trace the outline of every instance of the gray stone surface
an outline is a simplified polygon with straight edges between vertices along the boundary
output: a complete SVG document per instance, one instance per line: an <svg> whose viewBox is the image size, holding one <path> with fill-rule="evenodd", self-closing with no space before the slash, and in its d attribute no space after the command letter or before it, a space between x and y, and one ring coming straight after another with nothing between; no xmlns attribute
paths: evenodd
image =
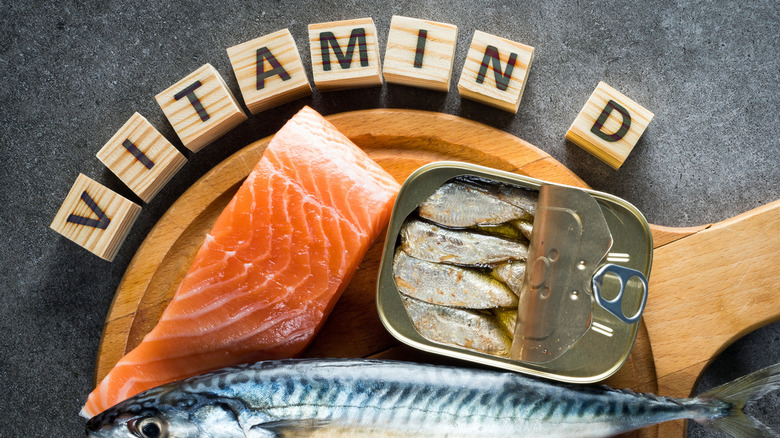
<svg viewBox="0 0 780 438"><path fill-rule="evenodd" d="M1 228L0 263L0 436L81 436L84 422L77 414L92 386L94 363L103 321L122 274L142 240L173 201L210 168L251 141L272 134L305 103L326 114L366 108L395 107L440 111L487 123L532 142L572 169L593 187L623 197L640 208L652 223L679 227L719 221L780 198L780 143L776 134L780 100L780 9L776 1L670 2L642 3L610 1L487 2L423 1L300 1L164 2L141 0L108 2L0 2L0 65L2 113L0 135ZM519 112L515 116L459 98L455 85L447 94L396 86L315 95L255 116L198 154L188 154L190 161L143 211L114 263L106 263L51 231L48 226L77 175L82 172L132 200L140 201L93 156L134 111L142 113L183 151L183 147L152 97L206 62L214 64L237 95L238 91L225 48L288 26L299 45L306 66L309 61L306 27L308 23L371 16L376 21L382 54L392 14L427 18L455 24L460 27L454 72L458 76L475 28L536 47L535 58ZM562 137L600 79L606 81L655 113L655 119L621 170L614 171ZM780 360L780 325L774 323L737 342L710 368L701 385L707 387ZM757 415L780 431L776 394L753 408ZM695 427L690 436L716 436Z"/></svg>

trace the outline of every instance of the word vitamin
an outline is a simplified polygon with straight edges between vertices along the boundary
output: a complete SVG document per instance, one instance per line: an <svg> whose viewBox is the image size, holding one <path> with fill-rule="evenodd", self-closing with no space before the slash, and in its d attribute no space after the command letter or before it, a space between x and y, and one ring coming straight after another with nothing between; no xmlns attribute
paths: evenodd
<svg viewBox="0 0 780 438"><path fill-rule="evenodd" d="M377 41L377 31L371 18L312 24L307 27L314 84L321 91L382 85L383 81L447 92L450 86L458 27L448 24L393 15L382 69ZM245 104L251 113L255 114L312 93L312 89L296 44L289 30L284 29L229 48L227 52ZM248 118L216 69L207 63L155 97L185 148L197 152ZM142 208L80 173L50 227L103 259L112 261ZM461 96L514 113L518 110L534 54L533 47L475 30L457 86ZM98 158L147 204L186 162L184 156L142 116L136 112L97 154ZM565 136L615 168L621 165L654 115L606 84L600 83Z"/></svg>

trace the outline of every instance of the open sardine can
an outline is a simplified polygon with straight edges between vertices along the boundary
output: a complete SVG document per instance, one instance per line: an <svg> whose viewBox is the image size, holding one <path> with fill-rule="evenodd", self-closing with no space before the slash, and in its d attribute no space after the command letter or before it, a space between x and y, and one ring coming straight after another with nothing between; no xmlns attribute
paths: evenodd
<svg viewBox="0 0 780 438"><path fill-rule="evenodd" d="M438 162L419 168L402 185L391 216L378 279L377 304L381 321L390 333L404 343L427 352L567 382L588 383L600 381L615 373L626 361L637 336L639 320L647 298L653 246L649 224L632 204L609 194L565 186L466 163ZM472 278L490 285L507 286L516 295L508 306L506 301L495 307L469 304L458 296L461 285L468 293L485 294L481 286L463 285ZM524 257L505 261L484 248L494 241L527 248ZM523 268L519 279L508 279L496 274L507 265ZM533 207L506 198L514 192L527 193L535 201ZM529 213L502 217L504 206L515 203ZM418 243L410 235L412 226L425 228ZM480 224L468 222L476 210ZM439 296L453 296L452 301L439 302ZM443 196L463 196L467 197L444 200ZM465 195L454 190L453 185L464 189ZM469 196L487 196L474 202ZM449 222L450 215L458 215L455 221ZM436 209L432 219L427 210Z"/></svg>

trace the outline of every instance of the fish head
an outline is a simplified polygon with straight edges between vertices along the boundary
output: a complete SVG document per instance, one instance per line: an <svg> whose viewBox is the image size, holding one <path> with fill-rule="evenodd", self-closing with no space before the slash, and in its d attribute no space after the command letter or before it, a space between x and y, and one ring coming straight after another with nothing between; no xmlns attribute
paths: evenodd
<svg viewBox="0 0 780 438"><path fill-rule="evenodd" d="M111 416L112 412L106 411L88 421L86 428L88 437L103 438L161 438L171 436L176 436L171 434L168 422L155 411L148 411L137 415L129 413L119 413Z"/></svg>
<svg viewBox="0 0 780 438"><path fill-rule="evenodd" d="M244 403L234 398L219 396L209 392L200 393L178 388L176 385L166 385L146 391L122 402L90 419L86 426L87 435L96 438L168 438L217 436L226 438L247 436L241 423L265 421L267 417L261 411L254 414L250 420L247 416ZM275 435L271 433L264 434L262 430L254 430L252 436L262 437Z"/></svg>
<svg viewBox="0 0 780 438"><path fill-rule="evenodd" d="M155 407L141 405L137 403L129 403L123 402L95 416L87 422L86 429L88 437L113 438L160 438L177 435L172 433L171 426L168 417Z"/></svg>

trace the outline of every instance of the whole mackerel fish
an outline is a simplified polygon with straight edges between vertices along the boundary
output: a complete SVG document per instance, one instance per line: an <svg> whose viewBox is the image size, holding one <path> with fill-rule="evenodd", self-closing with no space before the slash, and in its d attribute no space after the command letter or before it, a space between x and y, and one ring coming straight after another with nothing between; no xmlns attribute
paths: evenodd
<svg viewBox="0 0 780 438"><path fill-rule="evenodd" d="M295 437L318 436L441 437L485 437L508 436L537 437L603 437L670 420L692 419L739 437L779 436L741 411L745 403L780 387L780 364L769 367L724 385L693 399L673 399L600 387L559 384L511 373L398 362L355 359L303 359L262 362L224 369L149 390L123 402L89 420L86 427L89 437Z"/></svg>

